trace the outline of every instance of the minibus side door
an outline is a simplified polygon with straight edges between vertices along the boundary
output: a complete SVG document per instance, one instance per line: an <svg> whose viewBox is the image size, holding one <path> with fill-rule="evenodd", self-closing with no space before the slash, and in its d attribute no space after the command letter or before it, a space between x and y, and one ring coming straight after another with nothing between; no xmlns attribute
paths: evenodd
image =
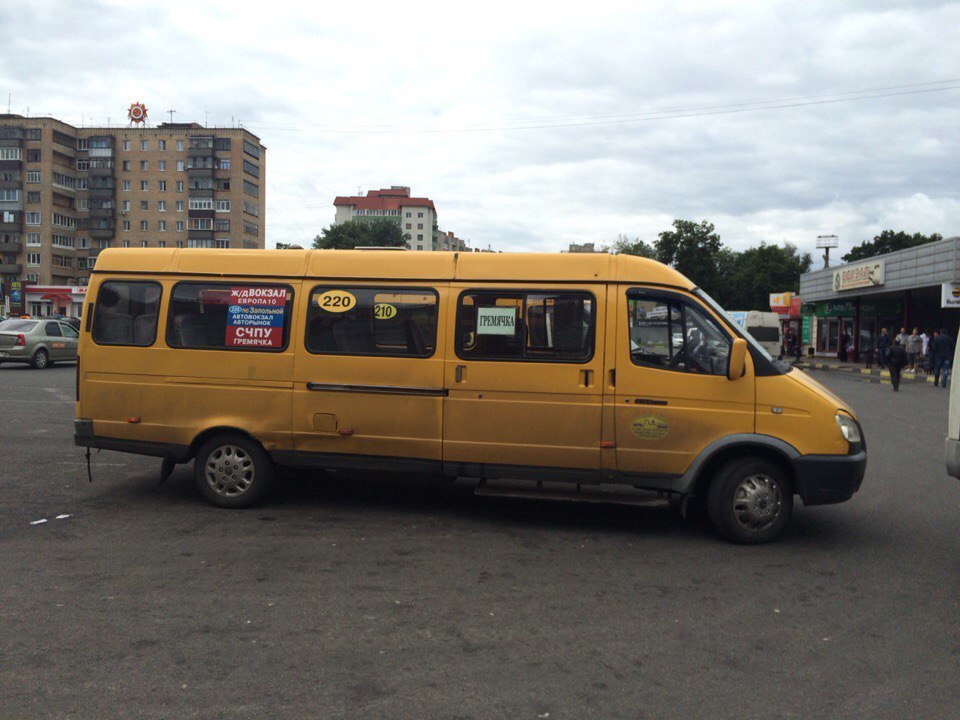
<svg viewBox="0 0 960 720"><path fill-rule="evenodd" d="M339 282L318 280L305 282L299 310L300 324L297 351L292 416L294 451L322 456L300 460L337 467L379 467L387 463L391 470L440 470L442 421L444 333L438 330L446 323L446 286L420 282Z"/></svg>
<svg viewBox="0 0 960 720"><path fill-rule="evenodd" d="M601 284L565 285L476 284L456 283L451 286L449 305L453 332L447 354L444 383L449 392L444 402L443 453L446 472L468 475L508 475L532 468L552 468L551 479L589 480L599 472L602 399L603 343L606 313L606 286Z"/></svg>
<svg viewBox="0 0 960 720"><path fill-rule="evenodd" d="M686 292L622 285L613 289L617 315L616 383L613 395L615 435L618 471L647 478L647 486L669 487L669 479L683 474L700 451L713 441L727 435L754 432L755 390L753 363L748 353L744 375L732 382L725 376L732 337L710 310Z"/></svg>

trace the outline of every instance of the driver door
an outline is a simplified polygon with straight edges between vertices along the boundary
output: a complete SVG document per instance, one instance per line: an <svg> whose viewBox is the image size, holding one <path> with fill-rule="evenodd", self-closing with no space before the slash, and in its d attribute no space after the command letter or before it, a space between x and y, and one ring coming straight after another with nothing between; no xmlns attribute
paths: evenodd
<svg viewBox="0 0 960 720"><path fill-rule="evenodd" d="M678 476L683 474L700 451L714 440L726 435L754 432L754 372L751 357L747 354L745 375L734 381L728 380L726 374L732 336L710 310L688 294L664 290L620 286L617 291L616 385L614 395L614 415L617 464L619 472L644 476Z"/></svg>

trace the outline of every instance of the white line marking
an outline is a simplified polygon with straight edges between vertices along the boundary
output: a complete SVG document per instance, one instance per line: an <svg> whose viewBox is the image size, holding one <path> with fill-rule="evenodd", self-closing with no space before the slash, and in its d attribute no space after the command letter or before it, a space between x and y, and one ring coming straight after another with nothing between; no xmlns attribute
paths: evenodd
<svg viewBox="0 0 960 720"><path fill-rule="evenodd" d="M60 520L65 519L71 517L71 514L61 514L55 517L56 520Z"/></svg>
<svg viewBox="0 0 960 720"><path fill-rule="evenodd" d="M46 518L36 520L29 523L32 525L36 525L48 522Z"/></svg>

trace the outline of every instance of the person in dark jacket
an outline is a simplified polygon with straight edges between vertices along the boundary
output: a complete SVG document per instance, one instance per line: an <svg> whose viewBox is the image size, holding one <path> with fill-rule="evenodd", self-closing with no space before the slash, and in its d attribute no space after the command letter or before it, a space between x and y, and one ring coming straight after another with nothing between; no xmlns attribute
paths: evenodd
<svg viewBox="0 0 960 720"><path fill-rule="evenodd" d="M941 328L933 344L934 362L934 384L946 389L949 371L954 349L954 339L947 333L946 329Z"/></svg>
<svg viewBox="0 0 960 720"><path fill-rule="evenodd" d="M878 365L882 370L886 365L887 354L890 346L890 337L887 331L887 328L883 327L877 341L876 346L878 357Z"/></svg>
<svg viewBox="0 0 960 720"><path fill-rule="evenodd" d="M902 369L907 363L907 357L905 347L899 343L895 343L889 350L887 359L887 363L889 368L891 382L894 392L898 392L900 383Z"/></svg>
<svg viewBox="0 0 960 720"><path fill-rule="evenodd" d="M849 335L844 331L839 340L839 347L837 355L839 360L842 362L847 362L847 350L851 340Z"/></svg>

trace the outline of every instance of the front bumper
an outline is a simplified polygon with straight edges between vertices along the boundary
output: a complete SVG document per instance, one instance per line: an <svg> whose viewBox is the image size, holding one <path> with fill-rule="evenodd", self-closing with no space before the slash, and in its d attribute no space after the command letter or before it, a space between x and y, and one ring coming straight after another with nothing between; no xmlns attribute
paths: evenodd
<svg viewBox="0 0 960 720"><path fill-rule="evenodd" d="M945 461L948 474L956 478L960 478L960 440L951 438L945 438Z"/></svg>
<svg viewBox="0 0 960 720"><path fill-rule="evenodd" d="M843 502L849 499L861 486L867 463L867 456L865 448L847 455L812 455L800 456L792 460L794 475L797 485L797 491L805 505L819 505Z"/></svg>

